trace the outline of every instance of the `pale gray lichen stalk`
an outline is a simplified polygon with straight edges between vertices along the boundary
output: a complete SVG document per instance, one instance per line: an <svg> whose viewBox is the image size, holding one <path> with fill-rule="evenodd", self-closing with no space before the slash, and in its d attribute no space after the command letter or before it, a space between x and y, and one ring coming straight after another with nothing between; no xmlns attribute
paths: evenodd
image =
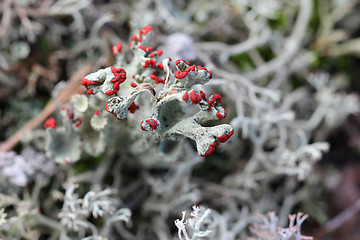
<svg viewBox="0 0 360 240"><path fill-rule="evenodd" d="M227 124L223 124L212 127L206 127L202 125L211 120L220 120L226 116L226 112L224 108L220 106L221 100L220 94L214 94L207 98L204 92L192 89L194 85L205 84L212 78L212 74L205 67L193 65L182 59L175 61L177 71L174 74L170 67L171 58L166 58L159 64L156 59L162 54L161 50L154 51L148 44L152 31L150 26L147 26L136 34L132 36L130 46L134 53L134 59L128 64L129 68L119 68L111 67L97 71L88 75L82 79L82 83L87 89L87 94L95 94L99 92L113 97L108 100L105 105L106 110L116 116L117 119L122 120L128 117L129 112L135 111L134 107L137 97L143 93L150 93L152 100L152 112L148 118L141 121L140 126L143 131L155 131L160 138L169 138L176 139L182 136L192 139L196 142L197 149L199 156L205 156L211 153L215 150L215 146L228 140L234 132L232 127ZM186 104L197 104L200 110L198 113L189 118L183 115L183 106ZM118 61L116 65L123 66L122 45L118 45L114 47L113 52L117 57ZM129 84L124 84L124 91L121 83L125 82L127 75L133 75L133 81L130 85L134 90L129 92ZM154 84L163 83L164 85L162 89L157 88Z"/></svg>

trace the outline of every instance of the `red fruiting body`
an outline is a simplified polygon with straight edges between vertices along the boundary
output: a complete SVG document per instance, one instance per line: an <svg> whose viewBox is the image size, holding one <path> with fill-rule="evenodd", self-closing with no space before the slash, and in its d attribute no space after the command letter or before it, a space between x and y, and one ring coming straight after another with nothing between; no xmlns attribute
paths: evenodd
<svg viewBox="0 0 360 240"><path fill-rule="evenodd" d="M95 85L100 83L97 81L92 81L85 78L81 77L81 85Z"/></svg>
<svg viewBox="0 0 360 240"><path fill-rule="evenodd" d="M137 88L137 84L135 82L131 82L131 86L135 88L136 86Z"/></svg>
<svg viewBox="0 0 360 240"><path fill-rule="evenodd" d="M144 121L143 119L140 126L143 131L146 131L144 127L143 128Z"/></svg>
<svg viewBox="0 0 360 240"><path fill-rule="evenodd" d="M155 119L145 119L147 120L143 120L141 123L141 128L143 131L147 131L144 127L143 125L146 123L150 126L152 131L156 129L157 129L158 123Z"/></svg>
<svg viewBox="0 0 360 240"><path fill-rule="evenodd" d="M119 53L122 51L122 47L123 47L121 43L117 43L116 48Z"/></svg>
<svg viewBox="0 0 360 240"><path fill-rule="evenodd" d="M97 110L95 110L94 114L96 115L100 115L100 112Z"/></svg>
<svg viewBox="0 0 360 240"><path fill-rule="evenodd" d="M154 50L150 47L148 47L147 50L147 51L151 52L149 51L153 51Z"/></svg>
<svg viewBox="0 0 360 240"><path fill-rule="evenodd" d="M204 157L208 155L209 155L215 151L215 146L219 145L219 143L215 141L214 143L210 145L209 149L205 152L206 153L200 156Z"/></svg>
<svg viewBox="0 0 360 240"><path fill-rule="evenodd" d="M189 96L188 97L188 92L185 92L185 93L182 98L184 101L187 101Z"/></svg>
<svg viewBox="0 0 360 240"><path fill-rule="evenodd" d="M202 97L198 94L197 94L195 90L192 90L190 93L190 98L193 104L198 104L202 99Z"/></svg>
<svg viewBox="0 0 360 240"><path fill-rule="evenodd" d="M114 45L112 48L112 53L115 57L117 54L116 47Z"/></svg>
<svg viewBox="0 0 360 240"><path fill-rule="evenodd" d="M227 134L225 134L217 138L217 141L221 143L223 143L227 141L234 133L234 130L231 131Z"/></svg>
<svg viewBox="0 0 360 240"><path fill-rule="evenodd" d="M226 117L227 113L225 109L223 108L225 107L220 107L223 109L224 113L225 114L222 114L219 112L216 113L216 115L218 118L220 120Z"/></svg>
<svg viewBox="0 0 360 240"><path fill-rule="evenodd" d="M118 53L120 53L122 49L122 44L121 43L117 43L115 47L114 45L112 48L112 52L115 57Z"/></svg>
<svg viewBox="0 0 360 240"><path fill-rule="evenodd" d="M148 25L143 28L144 30L144 35L147 35L152 29L152 27Z"/></svg>
<svg viewBox="0 0 360 240"><path fill-rule="evenodd" d="M157 55L162 55L163 53L163 51L159 49L156 51Z"/></svg>
<svg viewBox="0 0 360 240"><path fill-rule="evenodd" d="M212 95L212 100L215 101L217 100L220 104L222 102L222 98L220 94L216 94L216 93Z"/></svg>
<svg viewBox="0 0 360 240"><path fill-rule="evenodd" d="M190 65L190 63L185 61L184 59L180 59L176 60L175 64L177 65L181 62L183 62L187 64L188 65Z"/></svg>
<svg viewBox="0 0 360 240"><path fill-rule="evenodd" d="M131 41L136 41L137 40L137 36L135 35L134 34L131 38Z"/></svg>
<svg viewBox="0 0 360 240"><path fill-rule="evenodd" d="M116 114L109 110L108 106L108 102L106 102L105 107L106 111L114 115L118 120L123 120L119 118L118 118Z"/></svg>
<svg viewBox="0 0 360 240"><path fill-rule="evenodd" d="M64 162L68 165L70 165L70 160L69 162L68 158L64 158Z"/></svg>
<svg viewBox="0 0 360 240"><path fill-rule="evenodd" d="M234 131L235 130L231 130L228 134L225 134L219 137L217 137L217 139L211 144L209 148L205 153L206 154L204 154L200 156L204 157L214 152L215 151L215 147L220 143L224 143L225 142L233 135Z"/></svg>
<svg viewBox="0 0 360 240"><path fill-rule="evenodd" d="M141 49L146 52L146 48L143 46L141 45L137 47L140 49Z"/></svg>
<svg viewBox="0 0 360 240"><path fill-rule="evenodd" d="M156 66L156 61L152 59L147 59L149 60L145 60L145 65L144 63L143 68L148 68L146 67L152 66L154 69Z"/></svg>
<svg viewBox="0 0 360 240"><path fill-rule="evenodd" d="M49 128L54 129L56 126L56 120L52 117L49 118L45 121L44 126L46 128L51 127Z"/></svg>
<svg viewBox="0 0 360 240"><path fill-rule="evenodd" d="M139 110L139 108L134 102L129 106L128 110L130 113L134 113L138 108Z"/></svg>
<svg viewBox="0 0 360 240"><path fill-rule="evenodd" d="M106 102L105 107L106 111L111 112L108 108L108 102Z"/></svg>
<svg viewBox="0 0 360 240"><path fill-rule="evenodd" d="M223 115L222 115L218 112L217 111L216 116L217 116L219 120L223 119Z"/></svg>
<svg viewBox="0 0 360 240"><path fill-rule="evenodd" d="M113 89L111 89L105 92L106 95L112 95L117 92L118 92L119 88L120 88L120 84L126 80L126 73L124 69L120 68L116 68L112 66L111 65L111 70L114 75L114 77L109 81L113 83Z"/></svg>
<svg viewBox="0 0 360 240"><path fill-rule="evenodd" d="M176 77L174 78L182 79L186 77L188 73L189 72L184 72L176 71L174 75Z"/></svg>
<svg viewBox="0 0 360 240"><path fill-rule="evenodd" d="M113 90L109 90L105 92L105 94L110 96L114 94L115 92Z"/></svg>
<svg viewBox="0 0 360 240"><path fill-rule="evenodd" d="M175 74L175 77L178 78L182 79L183 78L191 71L195 71L195 69L199 70L203 70L207 71L210 75L210 80L212 77L212 73L206 69L207 68L200 66L196 66L194 63L191 67L190 64L190 63L185 61L184 59L179 59L174 63L177 65L178 65L182 62L188 65L189 67L184 70L184 72L177 71Z"/></svg>
<svg viewBox="0 0 360 240"><path fill-rule="evenodd" d="M68 119L73 119L74 115L74 112L72 110L68 109L67 110L67 114L66 112Z"/></svg>
<svg viewBox="0 0 360 240"><path fill-rule="evenodd" d="M82 123L82 120L79 118L77 118L75 123L75 127L79 127Z"/></svg>
<svg viewBox="0 0 360 240"><path fill-rule="evenodd" d="M120 68L116 68L112 66L111 65L111 70L114 75L114 77L109 81L114 84L113 85L112 89L109 90L104 93L108 95L112 95L117 92L118 92L119 88L120 88L119 85L126 80L126 73L124 69ZM87 89L92 85L96 85L101 84L97 81L92 81L85 78L81 78L81 84L85 86L87 90L86 92L88 95L93 94L94 94L94 89ZM120 47L120 45L116 47L121 50L122 44Z"/></svg>

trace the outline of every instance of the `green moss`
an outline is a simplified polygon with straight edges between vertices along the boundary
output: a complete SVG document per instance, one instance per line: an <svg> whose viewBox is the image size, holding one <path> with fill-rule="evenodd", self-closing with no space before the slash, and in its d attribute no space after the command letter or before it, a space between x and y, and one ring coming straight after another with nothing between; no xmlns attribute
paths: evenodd
<svg viewBox="0 0 360 240"><path fill-rule="evenodd" d="M234 63L241 69L247 69L252 68L254 67L254 63L252 61L250 57L247 53L242 54L234 55L230 57L230 61Z"/></svg>
<svg viewBox="0 0 360 240"><path fill-rule="evenodd" d="M37 48L39 52L43 55L46 55L54 50L53 41L51 40L49 35L42 35L39 38L38 42L37 40Z"/></svg>
<svg viewBox="0 0 360 240"><path fill-rule="evenodd" d="M284 13L282 12L277 12L276 15L277 16L273 19L269 19L268 22L271 29L277 29L286 28L288 22Z"/></svg>
<svg viewBox="0 0 360 240"><path fill-rule="evenodd" d="M271 48L267 45L257 48L257 50L261 56L262 56L265 61L269 61L275 57L275 56Z"/></svg>
<svg viewBox="0 0 360 240"><path fill-rule="evenodd" d="M93 157L89 157L84 159L80 159L80 160L73 164L73 166L76 170L78 173L82 173L87 171L95 169L103 159L103 155L99 155L101 156Z"/></svg>
<svg viewBox="0 0 360 240"><path fill-rule="evenodd" d="M314 0L313 3L313 9L312 14L310 20L310 28L313 29L318 29L318 28L320 25L320 21L321 17L319 11L319 0Z"/></svg>

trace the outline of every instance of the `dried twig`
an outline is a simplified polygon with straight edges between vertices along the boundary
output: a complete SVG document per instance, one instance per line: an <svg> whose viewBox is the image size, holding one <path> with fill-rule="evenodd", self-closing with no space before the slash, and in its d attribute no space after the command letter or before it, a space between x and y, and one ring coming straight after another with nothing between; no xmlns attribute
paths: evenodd
<svg viewBox="0 0 360 240"><path fill-rule="evenodd" d="M67 102L74 94L82 92L83 90L79 79L84 76L91 71L91 65L87 64L81 68L72 75L64 88L60 92L56 99L49 101L44 108L41 113L32 119L8 139L5 141L0 143L0 152L9 151L18 144L21 139L21 137L25 132L30 131L38 126L42 123L55 111L58 104L62 104Z"/></svg>

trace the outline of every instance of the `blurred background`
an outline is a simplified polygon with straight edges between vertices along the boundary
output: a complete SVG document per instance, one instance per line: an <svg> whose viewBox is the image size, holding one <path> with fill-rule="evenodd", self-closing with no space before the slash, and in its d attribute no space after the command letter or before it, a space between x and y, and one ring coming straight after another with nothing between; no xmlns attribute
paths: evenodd
<svg viewBox="0 0 360 240"><path fill-rule="evenodd" d="M317 161L312 161L313 170L305 176L307 181L297 183L293 189L303 188L301 200L294 202L290 208L291 212L301 211L310 215L303 226L303 232L317 239L360 239L360 117L357 95L360 89L360 2L355 0L202 0L193 1L181 0L139 0L135 1L75 0L1 0L0 8L0 151L13 151L20 155L33 139L37 129L42 128L44 121L53 114L76 93L84 93L84 88L80 84L80 77L115 63L111 48L119 42L126 46L131 36L146 25L153 26L152 47L163 49L163 56L175 60L181 58L207 67L214 74L214 89L220 89L229 114L227 121L238 131L233 141L216 152L198 167L193 169L193 177L204 192L201 202L220 211L225 209L205 192L208 187L213 189L209 193L218 192L210 185L228 186L235 182L234 172L242 172L247 162L254 158L257 147L251 135L251 120L266 114L250 97L246 89L254 89L254 97L266 101L271 98L271 94L257 88L280 91L284 97L300 88L308 92L290 108L295 114L300 123L312 119L302 128L307 129L306 140L309 144L320 141L329 143L329 148ZM16 192L21 200L29 189L33 190L31 183L19 180L18 185L24 185ZM285 178L278 177L268 185L275 191L285 188ZM328 104L322 119L317 121L315 111L323 99ZM275 152L277 145L270 141L261 145L264 154ZM146 171L153 176L165 176L164 171L149 167ZM227 79L227 83L240 79L235 85L216 85L223 79ZM141 219L140 207L136 205L134 219ZM250 119L248 137L244 129L246 119ZM279 197L276 207L284 205L285 198ZM6 186L2 186L2 194L11 195L12 190L6 191ZM265 208L253 212L266 214ZM239 102L244 102L246 106L241 111ZM50 101L56 104L52 107L45 108ZM170 233L175 234L174 226L169 228ZM64 92L67 86L71 86L71 91ZM42 144L39 140L33 148ZM243 203L236 202L240 209ZM174 220L168 216L169 224ZM6 165L0 163L0 170ZM184 209L176 209L179 214ZM149 239L162 239L158 236ZM132 239L123 236L119 239ZM1 179L6 178L4 171Z"/></svg>

